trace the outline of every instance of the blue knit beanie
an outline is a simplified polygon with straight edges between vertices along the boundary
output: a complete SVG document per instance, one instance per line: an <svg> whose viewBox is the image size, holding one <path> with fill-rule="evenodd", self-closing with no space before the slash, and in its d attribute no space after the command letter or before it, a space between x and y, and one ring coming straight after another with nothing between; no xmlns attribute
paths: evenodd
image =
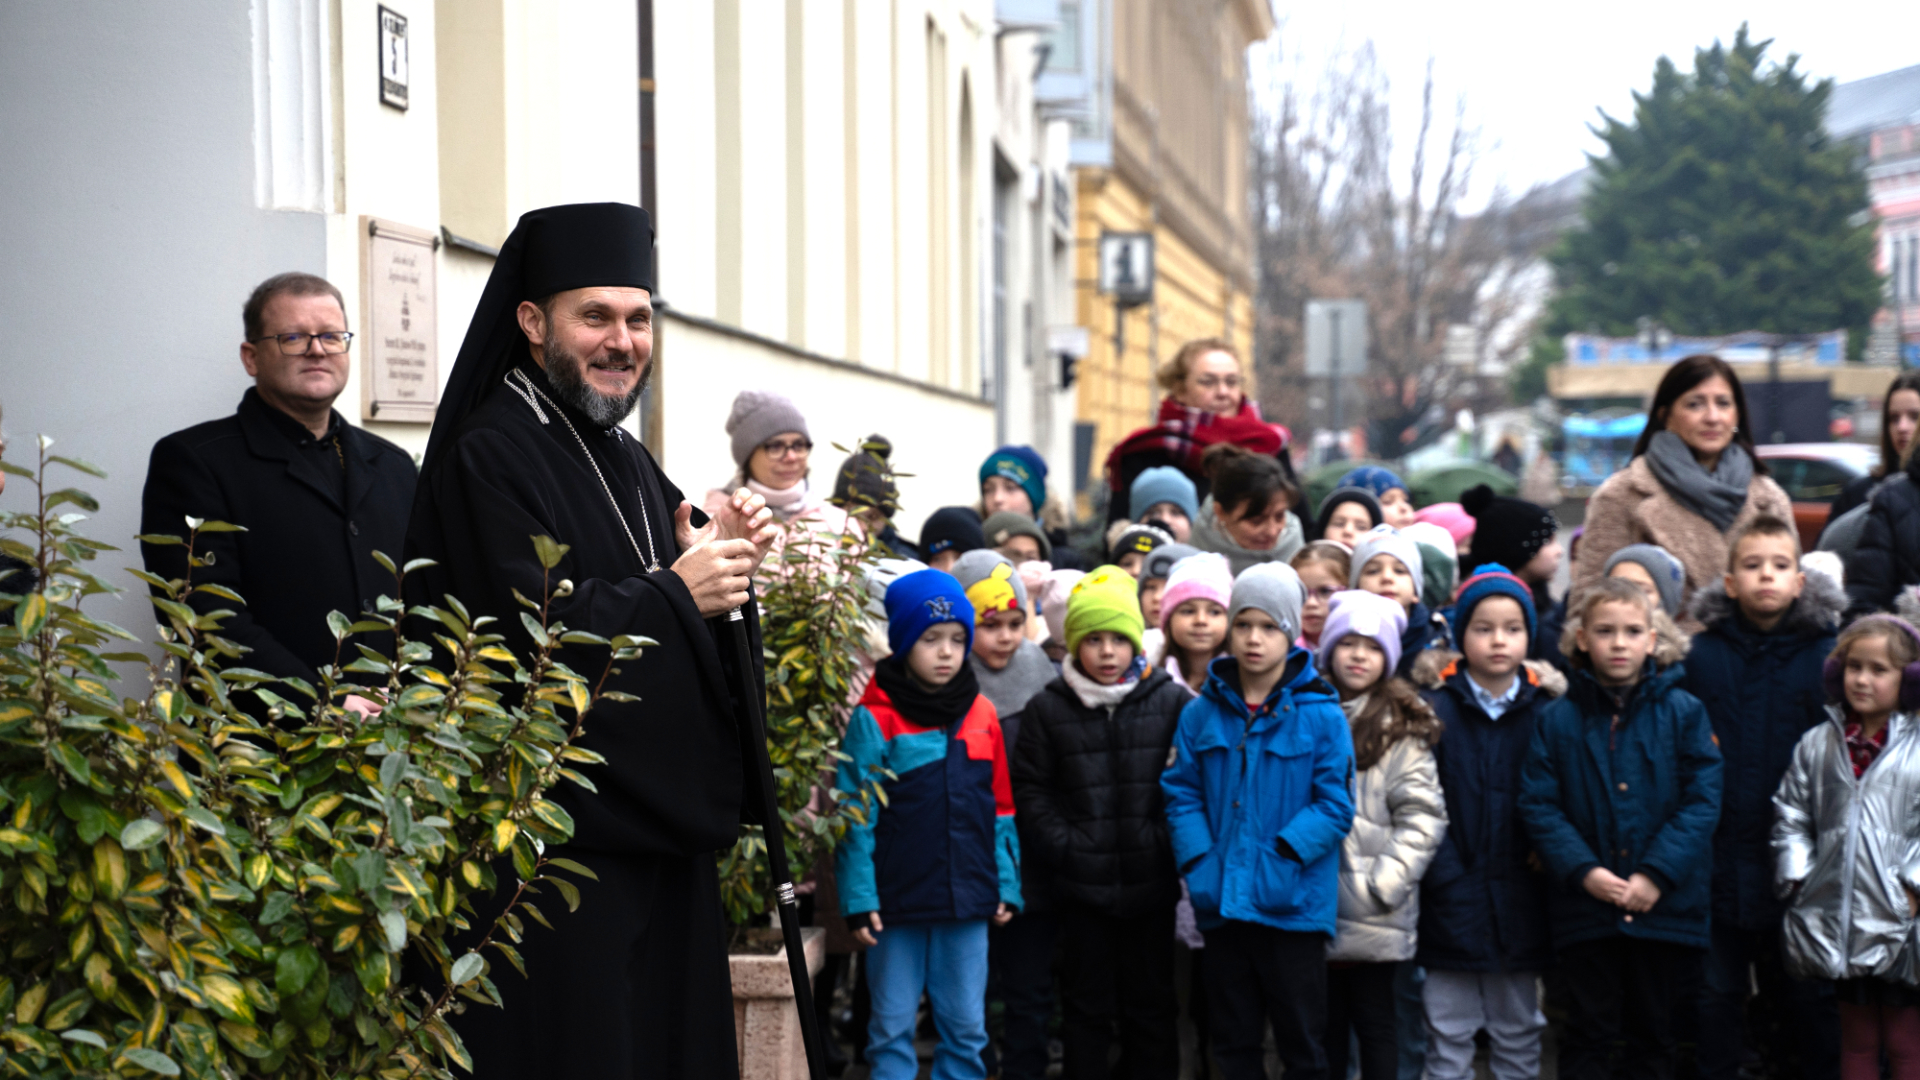
<svg viewBox="0 0 1920 1080"><path fill-rule="evenodd" d="M1191 522L1199 517L1197 489L1191 478L1173 466L1158 466L1141 471L1130 487L1129 516L1132 521L1141 521L1147 510L1160 503L1170 503L1179 507Z"/></svg>
<svg viewBox="0 0 1920 1080"><path fill-rule="evenodd" d="M1390 470L1380 466L1367 465L1356 468L1343 475L1336 484L1337 488L1359 488L1367 491L1379 498L1389 491L1398 489L1404 492L1408 490L1405 482Z"/></svg>
<svg viewBox="0 0 1920 1080"><path fill-rule="evenodd" d="M1506 596L1518 602L1525 618L1530 643L1537 634L1537 616L1531 589L1502 564L1488 563L1479 566L1473 575L1462 584L1455 595L1451 618L1451 629L1455 647L1463 650L1464 632L1474 610L1480 602L1491 597Z"/></svg>
<svg viewBox="0 0 1920 1080"><path fill-rule="evenodd" d="M1007 445L996 450L986 458L979 471L978 481L983 487L988 477L999 476L1016 483L1025 491L1031 501L1033 516L1037 518L1046 499L1046 479L1048 472L1047 464L1031 446Z"/></svg>
<svg viewBox="0 0 1920 1080"><path fill-rule="evenodd" d="M904 654L932 627L948 621L964 627L967 649L971 649L975 612L959 581L952 575L940 570L926 569L899 577L888 586L884 603L888 620L888 639L893 654Z"/></svg>

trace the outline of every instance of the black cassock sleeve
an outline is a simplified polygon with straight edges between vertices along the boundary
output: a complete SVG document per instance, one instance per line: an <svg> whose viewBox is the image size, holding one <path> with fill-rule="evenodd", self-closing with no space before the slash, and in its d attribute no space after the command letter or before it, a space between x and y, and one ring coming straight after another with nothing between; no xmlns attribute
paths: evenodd
<svg viewBox="0 0 1920 1080"><path fill-rule="evenodd" d="M422 490L409 531L409 557L434 557L441 565L425 572L418 600L444 605L443 593L457 596L475 614L492 614L515 652L524 656L534 648L512 590L537 601L564 578L574 585L570 596L553 599L548 620L606 637L632 633L658 641L606 684L639 697L638 703L602 703L588 717L581 745L605 755L608 764L582 769L600 789L596 796L570 784L554 794L575 818L577 846L614 853L691 854L730 846L737 836L743 792L743 741L718 642L681 579L669 569L644 573L629 538L598 485L582 490L578 468L557 445L489 427L466 431ZM605 649L570 646L559 658L592 682L606 666ZM549 575L537 560L531 536L546 535L572 547ZM668 546L660 560L669 565L675 554Z"/></svg>

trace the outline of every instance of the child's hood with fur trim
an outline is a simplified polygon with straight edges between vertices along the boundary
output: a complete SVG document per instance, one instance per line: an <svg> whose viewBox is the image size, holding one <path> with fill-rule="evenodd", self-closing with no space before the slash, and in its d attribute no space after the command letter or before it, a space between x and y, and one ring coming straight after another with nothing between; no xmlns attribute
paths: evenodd
<svg viewBox="0 0 1920 1080"><path fill-rule="evenodd" d="M1800 597L1774 632L1789 632L1812 636L1830 633L1836 629L1848 603L1847 597L1840 585L1822 573L1806 573L1804 586ZM1692 618L1702 626L1711 629L1733 618L1738 612L1738 602L1727 594L1723 578L1714 581L1694 594L1688 609Z"/></svg>
<svg viewBox="0 0 1920 1080"><path fill-rule="evenodd" d="M1656 634L1656 644L1652 657L1658 669L1664 670L1685 659L1691 643L1691 635L1684 630L1656 604L1652 604L1652 626ZM1576 658L1578 647L1577 635L1583 624L1583 615L1575 615L1570 606L1560 641L1561 651L1571 665L1579 663Z"/></svg>
<svg viewBox="0 0 1920 1080"><path fill-rule="evenodd" d="M1410 677L1419 686L1436 689L1442 686L1457 663L1464 663L1463 654L1452 649L1434 648L1421 653L1415 662ZM1558 697L1564 694L1569 686L1566 676L1545 661L1527 660L1522 664L1541 691L1550 697Z"/></svg>

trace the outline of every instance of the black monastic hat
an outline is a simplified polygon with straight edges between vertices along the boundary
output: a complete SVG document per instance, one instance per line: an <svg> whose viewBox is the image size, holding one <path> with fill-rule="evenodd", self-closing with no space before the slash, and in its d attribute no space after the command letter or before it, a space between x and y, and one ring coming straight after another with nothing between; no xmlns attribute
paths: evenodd
<svg viewBox="0 0 1920 1080"><path fill-rule="evenodd" d="M437 410L421 474L430 473L462 422L500 387L506 372L528 355L526 338L517 321L518 304L575 288L621 286L652 290L652 229L646 209L622 203L589 203L546 207L525 213L503 245L471 321Z"/></svg>

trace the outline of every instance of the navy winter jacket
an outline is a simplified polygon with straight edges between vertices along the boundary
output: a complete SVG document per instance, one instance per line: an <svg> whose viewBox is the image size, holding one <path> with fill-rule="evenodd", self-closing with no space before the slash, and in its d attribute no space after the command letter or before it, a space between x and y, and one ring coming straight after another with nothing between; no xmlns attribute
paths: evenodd
<svg viewBox="0 0 1920 1080"><path fill-rule="evenodd" d="M1421 654L1430 649L1446 649L1451 644L1446 617L1427 606L1424 602L1417 601L1407 614L1408 622L1402 634L1402 653L1394 674L1402 678L1412 678L1413 666Z"/></svg>
<svg viewBox="0 0 1920 1080"><path fill-rule="evenodd" d="M1847 599L1839 587L1822 574L1808 574L1802 595L1772 632L1761 632L1745 619L1719 581L1696 593L1691 606L1692 617L1706 628L1693 637L1682 685L1705 705L1724 763L1724 789L1713 854L1712 911L1714 918L1747 930L1778 928L1786 907L1773 894L1774 855L1769 842L1775 814L1772 801L1803 733L1826 720L1822 664L1835 645L1835 628Z"/></svg>
<svg viewBox="0 0 1920 1080"><path fill-rule="evenodd" d="M1349 724L1332 688L1318 676L1309 653L1297 647L1288 655L1282 681L1253 715L1240 693L1237 663L1231 656L1215 659L1201 695L1184 706L1174 739L1172 761L1161 778L1176 863L1184 870L1197 921L1204 930L1234 920L1332 936L1336 933L1340 849L1353 820L1353 753ZM1279 840L1284 840L1298 859L1279 854Z"/></svg>
<svg viewBox="0 0 1920 1080"><path fill-rule="evenodd" d="M1557 672L1523 669L1524 681L1513 704L1496 720L1476 704L1463 664L1449 664L1422 691L1446 727L1434 750L1448 813L1448 831L1422 882L1416 959L1422 966L1443 970L1485 972L1543 971L1552 961L1547 918L1547 876L1528 861L1534 847L1521 822L1518 806L1522 771L1540 711L1565 687Z"/></svg>
<svg viewBox="0 0 1920 1080"><path fill-rule="evenodd" d="M1576 670L1568 695L1542 711L1522 777L1521 814L1551 876L1550 917L1555 948L1561 949L1590 940L1627 936L1704 948L1708 945L1713 833L1718 818L1723 767L1704 706L1680 685L1686 674L1681 664L1657 671L1649 661L1648 673L1632 690L1622 712L1586 669ZM1592 897L1582 885L1588 872L1602 865L1623 879L1644 872L1662 891L1652 910L1636 915Z"/></svg>

